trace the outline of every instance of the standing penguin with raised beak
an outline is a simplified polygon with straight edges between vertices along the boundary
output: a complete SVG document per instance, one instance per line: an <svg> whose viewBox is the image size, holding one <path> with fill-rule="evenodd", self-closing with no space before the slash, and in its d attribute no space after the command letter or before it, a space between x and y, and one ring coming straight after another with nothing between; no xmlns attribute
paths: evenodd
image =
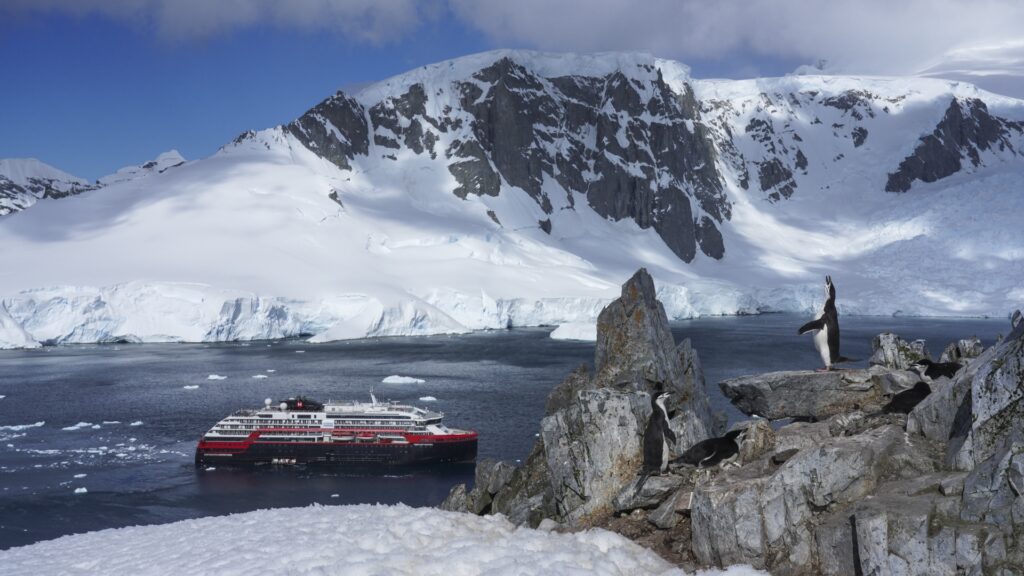
<svg viewBox="0 0 1024 576"><path fill-rule="evenodd" d="M649 476L653 474L658 475L665 473L668 469L671 444L676 443L676 437L669 424L668 412L665 404L670 395L668 392L655 393L651 395L652 405L652 412L646 426L642 440L643 456L643 462L641 478L634 493L639 493Z"/></svg>
<svg viewBox="0 0 1024 576"><path fill-rule="evenodd" d="M841 356L839 351L840 337L838 317L838 312L835 304L836 290L830 276L826 276L825 287L825 302L822 310L816 319L800 327L798 331L799 335L812 332L814 344L820 355L825 366L825 371L833 370L834 364L851 361L851 359Z"/></svg>

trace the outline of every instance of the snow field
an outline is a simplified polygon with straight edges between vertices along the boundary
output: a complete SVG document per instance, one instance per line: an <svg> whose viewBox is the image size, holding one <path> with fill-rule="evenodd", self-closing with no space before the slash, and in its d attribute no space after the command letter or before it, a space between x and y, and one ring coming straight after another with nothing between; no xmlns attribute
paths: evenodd
<svg viewBox="0 0 1024 576"><path fill-rule="evenodd" d="M208 575L288 574L293 575L339 575L496 576L534 574L632 576L685 574L651 552L617 534L601 530L567 534L515 527L502 516L483 517L408 506L356 505L263 510L244 514L188 520L164 525L122 528L71 536L0 552L0 561L7 576L26 576L40 574L90 575L98 573L136 576L173 574ZM752 576L765 573L735 566L725 571L704 571L704 575ZM237 548L239 534L245 534L246 547ZM228 548L234 550L229 556L222 553Z"/></svg>

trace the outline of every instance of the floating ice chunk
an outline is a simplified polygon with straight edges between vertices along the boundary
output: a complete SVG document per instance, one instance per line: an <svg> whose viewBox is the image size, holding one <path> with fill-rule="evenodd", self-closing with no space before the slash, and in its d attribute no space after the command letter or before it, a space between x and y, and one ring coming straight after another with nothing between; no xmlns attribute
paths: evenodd
<svg viewBox="0 0 1024 576"><path fill-rule="evenodd" d="M206 378L209 380L224 380L228 377L227 376L216 374L211 374Z"/></svg>
<svg viewBox="0 0 1024 576"><path fill-rule="evenodd" d="M437 398L432 396L424 396L419 398L420 401L425 402L433 402L437 401Z"/></svg>
<svg viewBox="0 0 1024 576"><path fill-rule="evenodd" d="M182 387L187 390L194 390L199 388L199 386L197 385L186 385Z"/></svg>
<svg viewBox="0 0 1024 576"><path fill-rule="evenodd" d="M0 400L1 400L7 397L4 395L0 395Z"/></svg>
<svg viewBox="0 0 1024 576"><path fill-rule="evenodd" d="M275 373L276 371L276 369L267 369L266 372L271 373Z"/></svg>
<svg viewBox="0 0 1024 576"><path fill-rule="evenodd" d="M121 424L121 422L119 421L103 421L102 424L105 425L112 425Z"/></svg>
<svg viewBox="0 0 1024 576"><path fill-rule="evenodd" d="M215 471L216 469L216 467L207 467L203 470L208 471Z"/></svg>
<svg viewBox="0 0 1024 576"><path fill-rule="evenodd" d="M0 430L19 431L31 428L44 426L45 421L40 421L32 424L0 426Z"/></svg>
<svg viewBox="0 0 1024 576"><path fill-rule="evenodd" d="M97 425L93 425L92 424L91 429L97 430L95 429L101 429L101 425L95 424Z"/></svg>
<svg viewBox="0 0 1024 576"><path fill-rule="evenodd" d="M296 354L300 354L305 353L305 350L296 350L295 352Z"/></svg>
<svg viewBox="0 0 1024 576"><path fill-rule="evenodd" d="M92 428L95 426L91 423L85 422L80 422L74 425L62 428L62 430L67 431L74 431L79 430L85 428ZM95 427L98 428L98 426Z"/></svg>
<svg viewBox="0 0 1024 576"><path fill-rule="evenodd" d="M139 421L135 421L131 423L130 422L130 426L139 426L143 425L143 423L140 419Z"/></svg>
<svg viewBox="0 0 1024 576"><path fill-rule="evenodd" d="M330 495L331 498L338 498L339 496L340 495L335 493Z"/></svg>
<svg viewBox="0 0 1024 576"><path fill-rule="evenodd" d="M76 494L84 494L88 492L87 488L83 487L79 487L74 490L75 495Z"/></svg>
<svg viewBox="0 0 1024 576"><path fill-rule="evenodd" d="M84 473L74 474L73 478L77 479L84 478L88 475Z"/></svg>
<svg viewBox="0 0 1024 576"><path fill-rule="evenodd" d="M390 384L415 384L424 383L425 380L412 377L396 375L392 375L383 379L381 383Z"/></svg>
<svg viewBox="0 0 1024 576"><path fill-rule="evenodd" d="M596 341L597 335L596 322L573 322L559 325L550 335L551 339L562 340Z"/></svg>
<svg viewBox="0 0 1024 576"><path fill-rule="evenodd" d="M257 374L252 376L253 379L265 379L269 377L265 374Z"/></svg>

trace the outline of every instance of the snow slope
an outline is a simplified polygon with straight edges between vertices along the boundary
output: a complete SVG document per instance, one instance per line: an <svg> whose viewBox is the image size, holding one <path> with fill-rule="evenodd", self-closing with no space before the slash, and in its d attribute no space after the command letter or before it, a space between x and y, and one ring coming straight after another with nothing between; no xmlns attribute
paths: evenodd
<svg viewBox="0 0 1024 576"><path fill-rule="evenodd" d="M69 174L33 158L15 158L13 159L0 159L0 216L28 208L43 198L60 198L97 187L84 180Z"/></svg>
<svg viewBox="0 0 1024 576"><path fill-rule="evenodd" d="M162 173L167 170L181 165L186 162L185 158L176 150L172 150L161 154L155 159L144 163L138 166L129 166L121 168L114 173L100 178L97 182L103 186L132 180L154 174Z"/></svg>
<svg viewBox="0 0 1024 576"><path fill-rule="evenodd" d="M0 552L0 562L7 576L98 574L143 576L149 574L229 575L266 574L467 576L471 575L572 574L629 576L683 574L650 551L619 535L597 529L568 535L516 527L500 516L484 517L403 506L360 505L263 510L244 514L188 520L165 525L114 529L72 536ZM746 567L735 567L722 571L703 571L703 575L751 576L765 573ZM239 536L244 535L245 546L239 549ZM226 548L234 551L226 557L223 552Z"/></svg>
<svg viewBox="0 0 1024 576"><path fill-rule="evenodd" d="M351 100L339 94L311 111L297 124L244 134L211 157L129 179L0 218L0 301L31 340L46 343L109 341L208 341L305 336L316 342L367 336L439 334L530 325L567 325L556 335L576 338L638 266L651 270L670 318L778 310L806 312L820 306L822 276L835 278L843 314L1001 315L1024 304L1024 235L1019 233L1024 165L1024 102L989 93L968 84L933 79L806 76L737 81L693 80L684 65L641 55L563 55L498 50L428 66L366 88ZM680 134L688 164L668 170L630 155L652 153L665 134ZM687 236L703 242L688 263L666 242ZM633 204L610 206L601 186L623 177L629 186L611 200ZM516 111L501 121L503 103L540 102L527 118ZM664 226L684 209L694 212L679 234ZM717 196L691 174L714 174L723 195ZM705 224L721 235L724 256L703 236ZM663 111L665 99L692 102L695 108ZM923 148L922 137L942 135L940 152ZM484 139L490 132L518 137L517 145ZM10 329L0 334L0 345L18 346ZM618 90L595 99L602 81ZM658 194L680 188L671 204ZM582 154L587 163L571 168L565 164ZM479 184L494 173L493 189ZM933 177L952 162L958 169ZM911 159L929 169L914 173ZM455 168L473 164L469 177Z"/></svg>

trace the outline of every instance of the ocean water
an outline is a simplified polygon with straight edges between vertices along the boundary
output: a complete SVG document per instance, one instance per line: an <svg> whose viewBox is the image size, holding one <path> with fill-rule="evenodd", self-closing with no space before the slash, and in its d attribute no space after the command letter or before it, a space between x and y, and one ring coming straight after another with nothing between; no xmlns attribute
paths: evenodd
<svg viewBox="0 0 1024 576"><path fill-rule="evenodd" d="M294 341L211 344L172 344L69 346L27 351L0 351L0 535L0 550L79 532L276 507L381 502L425 506L440 503L454 484L472 480L472 465L383 474L338 470L267 467L259 469L196 469L192 462L196 440L216 421L239 408L261 406L264 398L279 399L299 394L322 400L368 399L371 389L376 396L444 411L447 425L480 431L479 458L524 459L533 445L548 392L573 368L593 361L593 344L550 340L549 329L521 329L456 336L381 339L315 345ZM817 368L820 362L809 337L795 334L805 319L790 314L699 319L672 324L676 340L690 337L701 358L713 407L735 420L742 416L720 395L716 382L733 376L775 370ZM949 341L977 334L987 346L1009 328L1007 320L955 320L851 317L842 318L843 354L862 360L849 366L866 366L872 336L887 329L908 338L925 338L935 358ZM424 379L417 384L382 384L390 374Z"/></svg>

